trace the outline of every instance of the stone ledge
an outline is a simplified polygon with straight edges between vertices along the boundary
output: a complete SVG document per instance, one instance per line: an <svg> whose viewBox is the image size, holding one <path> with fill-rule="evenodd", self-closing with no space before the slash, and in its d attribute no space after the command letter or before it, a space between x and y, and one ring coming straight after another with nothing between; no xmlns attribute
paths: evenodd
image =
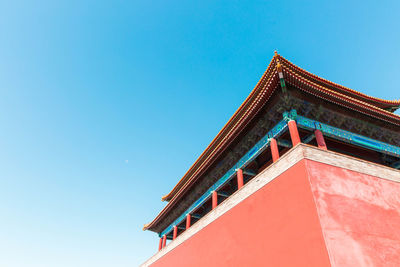
<svg viewBox="0 0 400 267"><path fill-rule="evenodd" d="M149 266L155 262L166 254L174 249L208 225L270 182L301 160L306 159L346 169L397 182L400 182L400 171L395 169L360 159L330 151L325 151L309 145L303 144L299 144L290 150L285 154L276 162L265 169L237 191L198 221L191 226L188 230L186 230L173 241L146 261L140 266Z"/></svg>

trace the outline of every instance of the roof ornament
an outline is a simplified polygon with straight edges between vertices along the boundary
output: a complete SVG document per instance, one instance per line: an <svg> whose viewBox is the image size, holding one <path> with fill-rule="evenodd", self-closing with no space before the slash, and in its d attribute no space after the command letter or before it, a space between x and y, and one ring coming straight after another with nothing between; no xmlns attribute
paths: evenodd
<svg viewBox="0 0 400 267"><path fill-rule="evenodd" d="M163 201L170 201L162 210L153 221L143 227L152 231L162 231L161 223L169 216L176 216L171 210L175 207L180 207L178 203L183 200L189 188L210 167L220 154L219 153L228 147L235 138L236 134L241 132L247 124L260 110L262 106L258 101L272 101L266 96L278 89L275 71L282 74L278 79L285 75L291 85L294 91L298 87L304 89L304 93L308 95L313 95L333 103L339 100L344 103L340 107L355 111L355 115L361 113L365 115L395 126L400 126L400 115L391 113L400 106L400 100L384 100L369 96L319 77L295 65L288 60L281 56L276 51L273 58L261 79L266 79L265 82L259 82L245 101L239 108L224 127L171 191L170 193L163 197ZM277 94L277 97L284 95L282 104L277 111L282 112L298 106L290 97L288 89L288 94ZM324 114L325 109L313 103L314 110L312 116L318 120ZM295 113L286 113L286 119L295 118ZM255 109L248 109L247 103L254 105ZM384 110L391 108L391 112ZM316 126L310 123L311 128ZM307 109L307 114L312 111ZM307 86L304 82L310 82ZM285 74L283 72L283 66L285 69ZM317 89L318 95L314 93ZM322 125L316 125L318 128Z"/></svg>
<svg viewBox="0 0 400 267"><path fill-rule="evenodd" d="M280 83L283 93L286 93L287 91L285 82L283 74L283 68L281 64L280 63L279 59L279 55L276 50L275 52L275 56L277 64L276 66L278 74L280 81Z"/></svg>

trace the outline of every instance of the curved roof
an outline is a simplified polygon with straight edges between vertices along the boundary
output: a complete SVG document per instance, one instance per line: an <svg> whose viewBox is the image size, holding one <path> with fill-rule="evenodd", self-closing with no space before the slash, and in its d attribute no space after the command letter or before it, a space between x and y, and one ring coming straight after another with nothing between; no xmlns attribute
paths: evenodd
<svg viewBox="0 0 400 267"><path fill-rule="evenodd" d="M207 169L229 145L241 131L251 120L279 85L279 80L277 67L282 68L285 81L290 84L310 94L375 118L400 126L400 117L392 112L400 107L400 100L386 100L373 97L324 79L302 69L281 56L275 52L275 54L268 67L255 87L250 94L218 134L176 185L168 194L162 197L162 201L170 201L152 222L144 226L144 230L152 228L170 209L179 199L183 194Z"/></svg>

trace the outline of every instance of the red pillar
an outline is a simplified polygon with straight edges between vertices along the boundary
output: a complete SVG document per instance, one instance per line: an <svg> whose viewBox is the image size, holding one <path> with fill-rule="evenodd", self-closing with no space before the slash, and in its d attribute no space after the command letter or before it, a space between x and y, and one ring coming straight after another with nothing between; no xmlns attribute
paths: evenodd
<svg viewBox="0 0 400 267"><path fill-rule="evenodd" d="M289 130L292 143L293 147L297 145L297 144L301 142L297 127L296 121L292 120L291 119L288 123Z"/></svg>
<svg viewBox="0 0 400 267"><path fill-rule="evenodd" d="M175 240L177 236L177 226L174 226L173 229L173 240Z"/></svg>
<svg viewBox="0 0 400 267"><path fill-rule="evenodd" d="M163 238L162 248L164 248L166 245L166 235L164 235Z"/></svg>
<svg viewBox="0 0 400 267"><path fill-rule="evenodd" d="M237 178L238 190L243 187L243 171L242 169L238 169L237 172Z"/></svg>
<svg viewBox="0 0 400 267"><path fill-rule="evenodd" d="M215 209L217 207L218 203L218 196L216 191L213 191L212 194L212 209Z"/></svg>
<svg viewBox="0 0 400 267"><path fill-rule="evenodd" d="M188 229L191 225L191 215L189 214L187 214L186 219L186 229Z"/></svg>
<svg viewBox="0 0 400 267"><path fill-rule="evenodd" d="M271 138L270 141L271 152L272 156L273 162L276 162L279 158L279 151L276 139L275 138Z"/></svg>
<svg viewBox="0 0 400 267"><path fill-rule="evenodd" d="M314 133L316 138L317 143L319 148L326 150L327 150L327 148L323 135L321 131L317 129Z"/></svg>
<svg viewBox="0 0 400 267"><path fill-rule="evenodd" d="M160 251L162 248L162 244L163 240L162 236L159 241L159 246L158 250Z"/></svg>

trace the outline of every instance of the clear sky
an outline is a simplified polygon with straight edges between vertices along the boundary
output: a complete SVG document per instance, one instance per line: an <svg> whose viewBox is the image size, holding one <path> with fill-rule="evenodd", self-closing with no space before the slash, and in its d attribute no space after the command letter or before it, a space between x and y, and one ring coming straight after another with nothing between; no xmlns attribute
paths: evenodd
<svg viewBox="0 0 400 267"><path fill-rule="evenodd" d="M160 196L168 193L245 99L265 70L275 50L296 64L318 75L370 95L388 99L400 98L400 7L397 1L163 1L0 1L0 267L39 267L136 266L152 255L158 247L157 234L142 231L143 224L151 221L164 206Z"/></svg>

